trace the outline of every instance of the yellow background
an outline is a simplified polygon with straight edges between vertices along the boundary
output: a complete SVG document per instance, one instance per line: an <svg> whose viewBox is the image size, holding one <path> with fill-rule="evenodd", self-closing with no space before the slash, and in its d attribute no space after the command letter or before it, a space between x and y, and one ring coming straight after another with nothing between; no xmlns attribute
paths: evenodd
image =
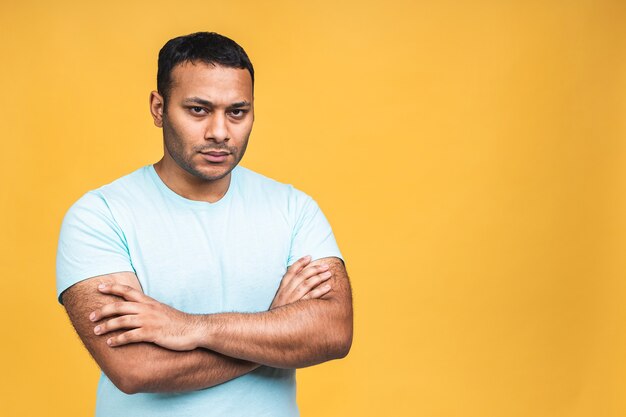
<svg viewBox="0 0 626 417"><path fill-rule="evenodd" d="M466 417L625 416L626 404L626 1L566 1L209 1L3 2L0 6L0 133L2 301L0 315L0 416L87 416L94 408L97 369L75 335L55 297L55 252L60 222L67 208L85 192L159 159L162 133L153 126L148 111L148 93L154 88L158 48L172 36L211 29L231 37L246 48L256 68L256 123L243 165L302 189L316 198L332 223L354 285L356 337L349 358L297 372L302 416L461 416Z"/></svg>

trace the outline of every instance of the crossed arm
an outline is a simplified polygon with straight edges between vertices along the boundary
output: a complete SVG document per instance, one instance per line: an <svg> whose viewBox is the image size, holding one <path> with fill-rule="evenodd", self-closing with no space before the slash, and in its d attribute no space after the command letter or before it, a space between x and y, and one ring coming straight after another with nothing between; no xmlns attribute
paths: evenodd
<svg viewBox="0 0 626 417"><path fill-rule="evenodd" d="M269 311L249 314L229 313L202 315L191 315L178 311L143 294L135 274L128 272L96 277L74 285L64 293L63 300L71 320L79 335L98 364L117 387L126 393L147 392L172 392L192 390L210 387L240 376L262 365L291 368L306 366L345 356L349 350L352 338L352 311L350 286L343 262L336 258L324 258L304 267L309 260L299 260L287 271ZM324 276L322 264L328 264L331 277ZM319 284L326 279L329 285Z"/></svg>

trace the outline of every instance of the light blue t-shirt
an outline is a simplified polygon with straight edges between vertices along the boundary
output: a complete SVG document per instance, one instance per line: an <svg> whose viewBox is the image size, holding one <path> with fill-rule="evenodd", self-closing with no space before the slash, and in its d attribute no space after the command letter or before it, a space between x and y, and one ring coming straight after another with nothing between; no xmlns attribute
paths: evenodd
<svg viewBox="0 0 626 417"><path fill-rule="evenodd" d="M311 255L313 259L341 256L329 224L313 199L289 185L282 184L240 166L233 170L228 191L219 201L212 203L189 200L175 193L164 184L153 167L149 165L85 195L70 208L63 221L57 255L57 297L75 283L94 276L125 271L135 272L146 294L177 309L190 313L247 312L267 311L287 267L302 256ZM262 366L252 372L217 386L193 392L170 394L143 393L127 395L117 389L103 372L98 385L96 416L108 417L123 416L270 416L275 417L300 415L296 404L295 371Z"/></svg>

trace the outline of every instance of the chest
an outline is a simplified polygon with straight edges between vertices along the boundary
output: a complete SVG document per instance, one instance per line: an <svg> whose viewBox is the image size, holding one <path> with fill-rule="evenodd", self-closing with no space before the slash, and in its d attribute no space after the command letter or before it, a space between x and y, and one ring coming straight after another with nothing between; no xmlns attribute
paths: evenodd
<svg viewBox="0 0 626 417"><path fill-rule="evenodd" d="M179 210L158 210L129 219L125 232L132 263L145 293L162 302L189 313L210 313L230 311L250 312L267 310L274 296L286 268L291 242L291 230L283 216L273 210L266 208L227 207L221 210L209 211Z"/></svg>

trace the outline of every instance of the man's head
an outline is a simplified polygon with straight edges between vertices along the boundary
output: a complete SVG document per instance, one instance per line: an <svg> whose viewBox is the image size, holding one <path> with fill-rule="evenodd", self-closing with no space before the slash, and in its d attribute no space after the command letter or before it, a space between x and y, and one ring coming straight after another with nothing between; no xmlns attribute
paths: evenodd
<svg viewBox="0 0 626 417"><path fill-rule="evenodd" d="M152 91L150 99L150 108L156 126L163 128L164 158L158 165L169 178L188 184L228 184L230 173L244 155L254 119L253 92L253 68L246 54L241 47L231 40L215 33L198 33L176 38L167 42L159 53L158 91Z"/></svg>
<svg viewBox="0 0 626 417"><path fill-rule="evenodd" d="M168 41L161 49L158 56L157 89L166 103L167 102L172 84L172 72L177 65L185 63L203 63L209 65L216 65L228 68L236 68L248 70L254 86L254 69L244 49L231 39L213 32L200 32L174 38ZM164 111L168 110L166 105Z"/></svg>

